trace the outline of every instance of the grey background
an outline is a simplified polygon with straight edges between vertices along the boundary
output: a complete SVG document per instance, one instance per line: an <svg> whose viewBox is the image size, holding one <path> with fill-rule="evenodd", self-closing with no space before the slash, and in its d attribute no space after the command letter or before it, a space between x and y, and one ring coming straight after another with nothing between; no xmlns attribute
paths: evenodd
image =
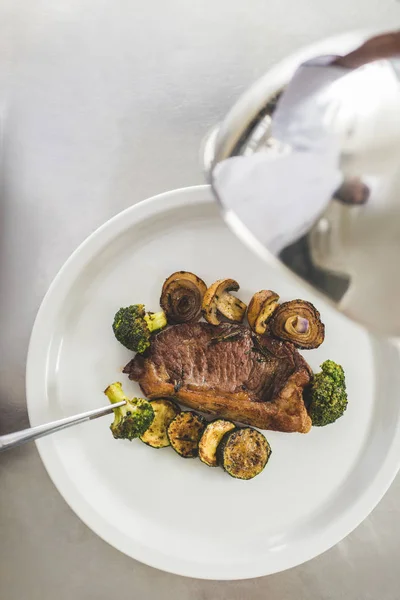
<svg viewBox="0 0 400 600"><path fill-rule="evenodd" d="M325 36L356 28L394 28L400 24L400 3L390 0L206 0L199 2L184 0L57 0L1 0L0 5L0 107L1 129L0 281L0 433L28 426L25 404L24 380L27 346L36 311L53 277L74 248L101 223L131 204L161 191L203 182L197 154L204 133L222 117L241 92L269 66L298 47ZM48 478L33 444L0 456L0 597L5 600L84 599L173 598L177 600L260 598L308 600L359 599L397 600L400 596L399 548L400 544L400 478L396 479L388 493L369 518L347 539L319 558L282 574L251 581L219 583L186 579L153 570L124 556L98 538L71 511Z"/></svg>

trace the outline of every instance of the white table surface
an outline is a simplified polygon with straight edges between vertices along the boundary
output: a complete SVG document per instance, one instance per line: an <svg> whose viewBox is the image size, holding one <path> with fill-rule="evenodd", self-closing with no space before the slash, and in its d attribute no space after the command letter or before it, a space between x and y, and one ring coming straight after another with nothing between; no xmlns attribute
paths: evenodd
<svg viewBox="0 0 400 600"><path fill-rule="evenodd" d="M32 323L42 298L58 269L78 244L100 224L130 204L165 190L204 182L197 154L205 132L223 116L241 92L272 64L300 46L324 37L352 29L400 26L400 2L393 0L210 0L200 2L185 0L0 0L0 108L1 130L0 270L0 433L4 433L28 426L24 389L26 352ZM186 579L160 572L131 560L103 542L72 513L47 476L33 443L0 456L0 598L7 600L88 600L131 599L216 600L257 599L286 600L398 600L400 596L400 481L399 476L375 511L352 535L324 555L290 571L257 580L219 583Z"/></svg>

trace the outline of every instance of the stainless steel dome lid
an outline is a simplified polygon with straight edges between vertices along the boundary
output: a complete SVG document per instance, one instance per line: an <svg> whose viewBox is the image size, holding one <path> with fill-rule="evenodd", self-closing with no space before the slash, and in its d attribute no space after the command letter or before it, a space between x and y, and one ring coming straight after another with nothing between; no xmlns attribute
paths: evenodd
<svg viewBox="0 0 400 600"><path fill-rule="evenodd" d="M267 260L277 260L332 301L341 311L370 328L392 336L400 336L400 315L397 305L400 294L400 219L400 84L399 80L400 32L373 37L364 42L365 36L352 34L330 40L299 53L273 68L242 97L219 126L212 132L204 146L204 165L227 222L242 239Z"/></svg>

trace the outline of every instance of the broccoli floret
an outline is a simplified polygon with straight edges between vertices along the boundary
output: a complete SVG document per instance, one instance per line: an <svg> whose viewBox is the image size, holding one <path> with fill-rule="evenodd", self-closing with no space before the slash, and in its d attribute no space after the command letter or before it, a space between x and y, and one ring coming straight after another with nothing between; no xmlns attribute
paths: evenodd
<svg viewBox="0 0 400 600"><path fill-rule="evenodd" d="M146 313L144 305L138 304L127 307L120 308L115 315L113 325L112 325L115 336L119 342L127 348L138 353L143 353L150 345L150 334L168 325L165 313L162 311L155 313Z"/></svg>
<svg viewBox="0 0 400 600"><path fill-rule="evenodd" d="M136 398L130 399L124 394L121 382L116 382L107 387L104 392L112 404L123 401L127 402L124 406L114 409L114 420L110 427L114 438L131 440L144 434L154 419L154 411L150 402L141 398Z"/></svg>
<svg viewBox="0 0 400 600"><path fill-rule="evenodd" d="M321 365L322 373L332 378L336 384L341 385L345 385L345 377L343 368L338 364L331 360L327 360Z"/></svg>
<svg viewBox="0 0 400 600"><path fill-rule="evenodd" d="M342 367L331 360L327 360L321 366L322 371L314 376L309 393L310 400L308 410L313 425L318 426L323 426L332 423L342 416L346 409L348 403L344 372Z"/></svg>

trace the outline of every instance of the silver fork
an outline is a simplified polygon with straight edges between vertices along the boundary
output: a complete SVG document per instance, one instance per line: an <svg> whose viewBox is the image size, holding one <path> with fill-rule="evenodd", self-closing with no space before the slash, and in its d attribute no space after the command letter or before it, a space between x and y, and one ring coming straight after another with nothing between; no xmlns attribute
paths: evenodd
<svg viewBox="0 0 400 600"><path fill-rule="evenodd" d="M112 413L114 409L122 406L127 403L121 400L121 402L106 406L106 407L95 409L72 416L12 433L0 436L0 452L10 449L25 443L56 432L69 427Z"/></svg>

